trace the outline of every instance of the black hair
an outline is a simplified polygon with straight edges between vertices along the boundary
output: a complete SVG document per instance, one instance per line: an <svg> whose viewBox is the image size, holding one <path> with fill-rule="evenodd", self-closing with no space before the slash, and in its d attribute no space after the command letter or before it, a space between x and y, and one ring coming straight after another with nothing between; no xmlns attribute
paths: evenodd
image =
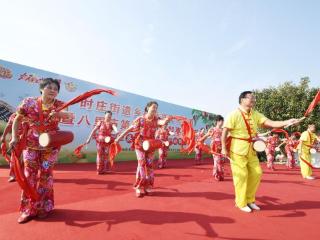
<svg viewBox="0 0 320 240"><path fill-rule="evenodd" d="M158 103L155 101L151 101L147 103L147 106L146 104L144 111L145 109L145 113L148 111L149 107L153 105L154 103L158 108Z"/></svg>
<svg viewBox="0 0 320 240"><path fill-rule="evenodd" d="M40 93L42 94L42 91L47 85L52 84L52 83L56 85L58 89L58 93L60 90L60 84L59 80L51 78L43 78L45 79L41 79L39 86Z"/></svg>
<svg viewBox="0 0 320 240"><path fill-rule="evenodd" d="M250 91L245 91L241 93L239 97L239 105L241 103L241 99L246 98L248 94L252 94L254 92Z"/></svg>
<svg viewBox="0 0 320 240"><path fill-rule="evenodd" d="M112 116L112 112L109 110L104 113L106 114L104 115L109 114Z"/></svg>
<svg viewBox="0 0 320 240"><path fill-rule="evenodd" d="M216 122L223 121L224 121L224 120L223 116L219 115L217 115L216 118Z"/></svg>

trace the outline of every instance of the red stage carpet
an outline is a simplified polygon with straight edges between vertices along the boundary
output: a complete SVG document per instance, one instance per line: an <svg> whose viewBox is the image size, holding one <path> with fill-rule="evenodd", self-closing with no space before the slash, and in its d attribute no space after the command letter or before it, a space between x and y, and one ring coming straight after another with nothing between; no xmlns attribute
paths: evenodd
<svg viewBox="0 0 320 240"><path fill-rule="evenodd" d="M233 189L229 166L226 166L227 176L225 182L215 182L211 176L212 172L211 161L207 160L205 164L198 166L194 166L192 160L174 160L169 162L169 169L156 170L155 195L136 199L132 186L136 166L136 162L126 162L118 163L114 173L107 175L96 175L94 164L60 165L56 167L55 176L55 199L56 207L54 213L44 220L34 220L21 226L17 222L20 191L16 183L7 183L8 169L0 169L0 240L63 239L108 239L113 240L132 239L174 239L178 240L197 239L228 239L245 240L302 239L311 240L320 238L320 179L312 181L304 180L299 176L299 170L288 170L281 166L274 172L264 170L263 180L257 195L257 202L262 208L261 212L244 213L234 207L234 199ZM315 175L320 177L317 169Z"/></svg>

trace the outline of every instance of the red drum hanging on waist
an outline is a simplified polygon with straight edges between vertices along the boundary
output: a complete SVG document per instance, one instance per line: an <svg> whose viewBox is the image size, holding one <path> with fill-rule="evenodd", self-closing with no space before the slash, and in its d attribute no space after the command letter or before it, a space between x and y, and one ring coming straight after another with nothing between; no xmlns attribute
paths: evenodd
<svg viewBox="0 0 320 240"><path fill-rule="evenodd" d="M39 145L42 147L46 147L50 148L55 147L59 147L63 145L65 145L73 141L74 137L73 133L69 131L54 131L56 132L52 132L44 133L40 134L39 139Z"/></svg>
<svg viewBox="0 0 320 240"><path fill-rule="evenodd" d="M163 142L161 140L157 140L151 139L149 140L147 140L143 141L143 142L142 146L144 151L148 151L151 152L156 150L157 149L161 148L163 146Z"/></svg>

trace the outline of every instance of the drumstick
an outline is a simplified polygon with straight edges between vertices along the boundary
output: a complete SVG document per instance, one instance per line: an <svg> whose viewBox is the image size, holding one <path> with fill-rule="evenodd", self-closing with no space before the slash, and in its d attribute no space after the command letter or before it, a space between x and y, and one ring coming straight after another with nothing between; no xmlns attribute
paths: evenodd
<svg viewBox="0 0 320 240"><path fill-rule="evenodd" d="M276 148L280 148L284 143L285 145L285 142L283 142L276 147Z"/></svg>

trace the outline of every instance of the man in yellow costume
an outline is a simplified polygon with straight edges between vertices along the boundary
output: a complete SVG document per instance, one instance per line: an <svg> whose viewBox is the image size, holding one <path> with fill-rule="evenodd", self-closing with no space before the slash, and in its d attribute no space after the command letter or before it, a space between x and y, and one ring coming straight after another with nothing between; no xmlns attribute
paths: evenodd
<svg viewBox="0 0 320 240"><path fill-rule="evenodd" d="M261 127L272 128L280 128L289 125L295 124L299 122L297 119L292 119L284 121L273 121L267 118L262 114L254 110L253 109L256 99L251 91L245 91L240 94L239 99L239 107L229 114L223 127L222 138L222 154L230 156L231 162L231 168L233 177L233 181L235 189L235 205L241 210L245 212L250 212L253 210L261 210L255 203L255 197L261 178L262 172L256 152L253 148L253 144L257 135L257 129ZM227 136L230 141L230 150L227 146Z"/></svg>
<svg viewBox="0 0 320 240"><path fill-rule="evenodd" d="M299 156L301 171L302 177L306 179L311 180L316 179L312 175L311 155L310 151L315 145L316 141L320 141L320 140L315 133L316 129L315 124L310 124L309 126L308 124L308 129L301 134L300 139L299 152Z"/></svg>

